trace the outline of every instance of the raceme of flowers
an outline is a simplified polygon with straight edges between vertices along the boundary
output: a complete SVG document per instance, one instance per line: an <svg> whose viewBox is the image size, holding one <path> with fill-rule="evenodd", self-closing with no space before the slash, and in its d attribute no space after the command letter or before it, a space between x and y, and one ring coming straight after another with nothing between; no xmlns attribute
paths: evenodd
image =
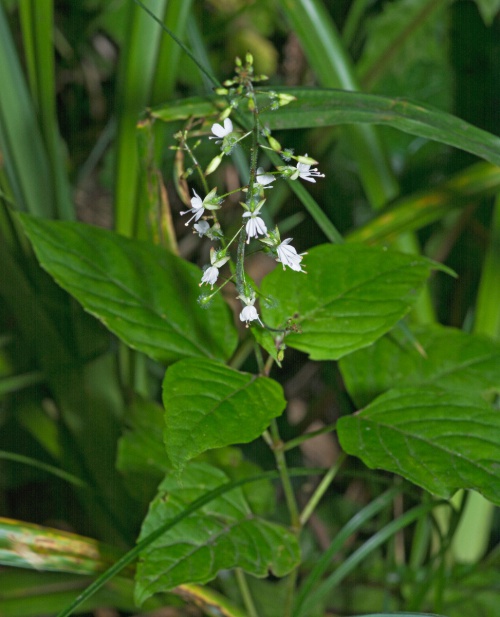
<svg viewBox="0 0 500 617"><path fill-rule="evenodd" d="M282 149L280 145L270 134L269 130L260 131L269 144L263 147L279 153L287 163L293 158L296 165L286 164L268 172L262 167L250 169L250 184L240 190L247 195L245 201L240 202L244 210L241 225L234 237L228 243L221 229L216 213L221 207L225 195L218 196L216 188L208 190L206 177L216 169L224 156L229 155L237 144L248 137L254 140L252 146L254 150L261 144L256 143L255 131L244 133L235 128L229 116L240 98L246 99L258 126L258 113L253 82L264 78L254 76L251 56L247 55L244 67L237 59L236 78L224 83L226 87L217 92L230 97L231 105L221 113L221 123L212 124L210 139L220 146L220 153L209 164L204 174L197 163L207 195L203 199L193 188L193 195L190 200L191 207L180 215L191 214L185 225L194 221L193 230L200 237L207 237L221 245L219 249L212 248L210 254L210 264L205 266L200 285L209 285L212 291L219 279L221 267L231 261L231 276L221 286L230 280L234 280L243 308L238 316L247 326L254 321L263 326L255 304L257 298L256 291L246 279L243 260L245 246L253 240L259 240L265 251L271 254L284 269L289 268L296 272L306 273L302 263L305 253L300 253L291 245L292 237L281 240L278 228L268 230L267 217L263 212L266 200L263 193L273 188L273 183L280 178L290 181L300 179L314 184L318 178L326 177L314 166L318 163L308 155L294 156L292 151ZM268 92L272 109L287 104L295 97ZM238 239L237 264L229 252L229 248ZM185 139L180 147L185 149L195 162L194 156Z"/></svg>

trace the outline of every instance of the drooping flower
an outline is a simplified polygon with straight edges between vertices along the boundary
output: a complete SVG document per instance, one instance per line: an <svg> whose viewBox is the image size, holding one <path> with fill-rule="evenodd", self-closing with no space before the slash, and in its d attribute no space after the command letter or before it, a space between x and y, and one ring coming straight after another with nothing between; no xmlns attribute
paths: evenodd
<svg viewBox="0 0 500 617"><path fill-rule="evenodd" d="M305 272L301 265L302 257L307 253L298 254L295 248L289 245L293 238L287 238L276 247L277 254L278 256L277 261L283 264L283 270L287 266L293 270L299 272Z"/></svg>
<svg viewBox="0 0 500 617"><path fill-rule="evenodd" d="M248 205L242 204L247 210L243 215L243 218L248 218L246 225L247 243L249 243L251 238L257 238L259 234L262 235L267 235L267 228L263 220L259 215L261 209L265 202L265 199L259 202L258 205L251 210L248 210Z"/></svg>
<svg viewBox="0 0 500 617"><path fill-rule="evenodd" d="M204 236L208 231L210 229L210 225L207 221L201 220L200 222L196 223L193 225L193 229L199 236L200 237Z"/></svg>
<svg viewBox="0 0 500 617"><path fill-rule="evenodd" d="M216 283L219 275L219 269L214 266L210 266L205 269L200 285L204 283L210 284L212 289L214 284Z"/></svg>
<svg viewBox="0 0 500 617"><path fill-rule="evenodd" d="M209 139L222 139L228 135L233 132L233 126L232 122L229 117L224 120L224 127L220 124L216 123L212 125L211 130L214 136L210 136Z"/></svg>
<svg viewBox="0 0 500 617"><path fill-rule="evenodd" d="M200 286L205 283L210 284L212 289L214 284L216 283L219 275L219 268L229 261L230 256L226 254L226 249L221 250L217 251L212 247L210 251L210 256L211 266L206 267L203 274L201 281L199 285Z"/></svg>
<svg viewBox="0 0 500 617"><path fill-rule="evenodd" d="M322 178L326 176L320 173L318 169L316 168L311 169L311 165L300 162L298 162L296 166L299 173L298 174L301 179L314 183L316 182L315 177L320 177ZM307 153L305 156L308 157Z"/></svg>
<svg viewBox="0 0 500 617"><path fill-rule="evenodd" d="M275 179L275 176L271 174L266 174L263 168L259 167L257 170L256 175L256 182L263 187L268 185L272 183ZM268 186L268 188L273 188L270 186Z"/></svg>
<svg viewBox="0 0 500 617"><path fill-rule="evenodd" d="M254 293L250 296L238 296L244 303L245 305L241 312L239 317L242 322L246 322L246 326L247 328L249 323L256 320L263 326L263 324L254 305L256 299Z"/></svg>
<svg viewBox="0 0 500 617"><path fill-rule="evenodd" d="M255 307L250 305L244 307L240 313L240 320L244 322L248 325L248 323L252 321L257 320L261 323L258 313Z"/></svg>
<svg viewBox="0 0 500 617"><path fill-rule="evenodd" d="M257 238L259 234L262 235L266 235L267 231L267 228L262 218L258 216L257 212L245 212L243 215L244 218L249 218L246 224L247 244L248 244L251 238Z"/></svg>
<svg viewBox="0 0 500 617"><path fill-rule="evenodd" d="M186 223L185 225L188 226L190 222L194 219L196 222L200 219L204 212L204 203L200 196L196 192L193 188L194 197L191 198L191 206L192 206L189 210L185 211L181 211L181 216L188 213L192 213L193 215Z"/></svg>

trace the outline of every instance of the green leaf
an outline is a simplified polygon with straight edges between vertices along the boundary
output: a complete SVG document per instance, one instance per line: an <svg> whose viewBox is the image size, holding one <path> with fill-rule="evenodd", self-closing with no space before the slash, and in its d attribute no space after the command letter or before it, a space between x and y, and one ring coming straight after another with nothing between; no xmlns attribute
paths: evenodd
<svg viewBox="0 0 500 617"><path fill-rule="evenodd" d="M453 210L464 207L474 201L496 195L500 189L500 168L485 162L478 162L464 169L445 181L433 187L402 198L392 203L391 206L362 226L352 230L346 238L346 242L360 242L366 244L389 244L401 233L420 229L445 217ZM491 291L497 287L493 284L488 286L488 297L491 298ZM498 302L494 302L494 316L498 314L497 310ZM494 272L500 272L500 268L496 267ZM491 242L490 246L496 246L496 242Z"/></svg>
<svg viewBox="0 0 500 617"><path fill-rule="evenodd" d="M227 308L217 295L205 311L198 305L200 270L196 267L154 245L125 238L113 232L79 223L46 221L20 214L20 219L41 264L58 283L129 346L143 352L156 360L167 363L186 357L206 357L224 360L230 356L236 344L237 335Z"/></svg>
<svg viewBox="0 0 500 617"><path fill-rule="evenodd" d="M402 331L393 331L390 335L379 340L369 348L355 353L341 360L340 367L347 389L359 407L364 406L395 383L400 387L408 387L423 384L431 384L454 391L463 390L480 394L500 391L500 344L488 338L441 326L421 326L412 331L416 339L425 352L425 356L420 353Z"/></svg>
<svg viewBox="0 0 500 617"><path fill-rule="evenodd" d="M213 361L188 359L174 364L167 370L163 385L163 400L165 408L165 441L168 455L174 467L181 468L188 460L209 449L240 443L247 443L259 437L268 426L272 418L279 416L286 404L281 387L278 383L271 379L240 372Z"/></svg>
<svg viewBox="0 0 500 617"><path fill-rule="evenodd" d="M118 444L117 468L124 473L139 474L139 478L129 477L126 482L129 488L134 480L138 485L137 490L143 489L149 478L156 481L152 490L156 490L159 481L172 467L166 453L163 435L165 425L163 408L154 402L142 399L136 396L133 403L126 413L128 428ZM241 450L235 446L207 451L197 459L215 466L223 471L234 481L258 474L262 470L257 465L245 459ZM241 487L253 511L259 514L274 512L275 498L273 485L268 479Z"/></svg>
<svg viewBox="0 0 500 617"><path fill-rule="evenodd" d="M478 7L480 13L484 21L487 26L491 26L494 18L500 10L500 0L475 0Z"/></svg>
<svg viewBox="0 0 500 617"><path fill-rule="evenodd" d="M405 617L443 617L436 614L422 613L418 613L410 612L412 613L404 612L392 612L390 613L381 613L365 615L361 615L358 617L398 617L396 616Z"/></svg>
<svg viewBox="0 0 500 617"><path fill-rule="evenodd" d="M500 165L500 138L491 133L478 128L455 116L419 102L348 91L320 88L281 88L276 91L294 95L297 100L275 111L262 112L261 121L272 130L321 127L342 124L379 124L391 126L406 133L443 143L471 153L496 165ZM183 101L175 101L153 111L152 115L166 121L190 117L192 112L201 116L208 115L211 106L214 114L221 99L200 98L190 98L185 105Z"/></svg>
<svg viewBox="0 0 500 617"><path fill-rule="evenodd" d="M474 154L497 165L500 165L500 138L491 133L478 128L453 115L420 102L332 89L285 89L286 92L297 97L297 101L293 102L279 110L262 114L262 121L274 129L323 127L327 125L366 123L388 125L407 133L449 145Z"/></svg>
<svg viewBox="0 0 500 617"><path fill-rule="evenodd" d="M258 577L266 577L270 571L277 576L284 576L294 568L301 557L296 537L284 527L257 518L250 510L239 488L215 499L177 524L142 552L137 570L135 599L140 604L157 592L169 590L183 583L205 583L213 579L220 570L238 567ZM179 480L174 474L168 475L160 486L158 494L151 504L140 534L140 539L145 538L167 520L182 512L189 504L202 495L226 482L227 478L224 473L208 465L200 463L190 463Z"/></svg>
<svg viewBox="0 0 500 617"><path fill-rule="evenodd" d="M129 426L125 433L120 439L118 446L117 467L121 472L145 473L150 475L163 477L170 468L163 441L164 411L162 407L153 401L149 401L136 397L131 406L127 411L126 418Z"/></svg>
<svg viewBox="0 0 500 617"><path fill-rule="evenodd" d="M393 389L381 396L359 413L339 419L337 427L340 442L345 452L360 457L369 468L378 468L396 473L440 497L449 498L459 488L476 490L495 504L500 504L500 414L478 396L464 391L457 393L433 387L425 388Z"/></svg>
<svg viewBox="0 0 500 617"><path fill-rule="evenodd" d="M103 571L115 562L120 556L120 552L111 547L92 539L56 529L10 519L0 518L0 564L20 568L32 568L41 571L53 571L78 573L84 575L94 574Z"/></svg>
<svg viewBox="0 0 500 617"><path fill-rule="evenodd" d="M293 317L293 322L300 327L301 333L291 333L285 339L285 345L307 352L313 360L337 359L358 349L368 346L394 326L410 309L432 268L440 266L424 258L357 245L337 245L323 245L313 248L304 260L308 273L302 274L278 267L264 278L261 290L265 300L261 301L262 315L266 324L276 328L284 327L288 319Z"/></svg>

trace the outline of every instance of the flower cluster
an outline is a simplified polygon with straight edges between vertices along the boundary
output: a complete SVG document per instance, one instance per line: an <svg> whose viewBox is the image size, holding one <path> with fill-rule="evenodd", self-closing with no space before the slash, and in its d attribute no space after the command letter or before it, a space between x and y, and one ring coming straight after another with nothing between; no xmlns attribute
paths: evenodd
<svg viewBox="0 0 500 617"><path fill-rule="evenodd" d="M313 183L324 176L315 166L318 162L307 155L295 156L291 150L282 148L279 142L271 135L269 129L260 128L255 82L263 80L266 76L255 76L253 72L253 59L248 53L244 63L237 58L236 65L236 76L215 92L229 99L229 105L221 114L220 121L211 125L210 139L220 146L220 151L208 165L204 173L187 143L188 130L178 133L180 148L188 153L199 173L206 196L202 198L194 189L190 200L191 208L180 213L191 215L185 225L194 221L193 230L200 237L206 237L220 244L219 248L212 247L210 253L210 264L205 266L200 285L209 285L212 291L219 278L221 268L228 263L231 274L216 291L204 297L205 302L230 280L234 282L243 306L238 318L248 326L254 321L265 327L255 306L258 292L248 283L244 265L245 247L253 240L259 240L263 249L274 257L282 266L296 272L305 273L302 261L305 253L299 253L291 244L292 238L281 239L278 227L268 231L269 216L265 211L265 192L271 189L279 178L291 181L299 179ZM251 141L250 182L239 190L247 197L240 203L243 209L241 224L233 238L227 241L216 216L227 194L218 195L216 188L208 189L206 177L215 171L225 156L230 155L240 142L250 136ZM254 123L253 130L245 132L234 126L230 116L232 111L243 99L247 102L249 110L253 113ZM286 164L266 171L263 166L257 167L258 148L278 153ZM296 99L292 96L269 91L264 94L270 99L270 109L276 109ZM236 255L232 255L229 249L237 241Z"/></svg>

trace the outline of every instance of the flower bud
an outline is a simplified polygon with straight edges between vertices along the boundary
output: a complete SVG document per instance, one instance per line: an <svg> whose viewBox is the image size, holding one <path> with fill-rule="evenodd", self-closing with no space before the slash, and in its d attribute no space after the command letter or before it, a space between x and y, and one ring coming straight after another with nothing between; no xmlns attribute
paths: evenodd
<svg viewBox="0 0 500 617"><path fill-rule="evenodd" d="M269 144L274 151L277 152L281 152L282 148L281 145L274 137L270 136L269 135L268 140Z"/></svg>
<svg viewBox="0 0 500 617"><path fill-rule="evenodd" d="M284 106L298 99L296 98L298 97L284 93L279 93L278 95L278 99L281 106Z"/></svg>
<svg viewBox="0 0 500 617"><path fill-rule="evenodd" d="M222 121L229 117L232 112L232 107L230 106L223 110L219 116L219 120Z"/></svg>
<svg viewBox="0 0 500 617"><path fill-rule="evenodd" d="M317 165L318 161L310 157L306 156L297 156L293 158L298 161L296 162L302 163L308 165Z"/></svg>
<svg viewBox="0 0 500 617"><path fill-rule="evenodd" d="M219 166L222 160L222 156L220 155L216 155L210 162L207 167L205 171L205 175L208 175L214 172Z"/></svg>

